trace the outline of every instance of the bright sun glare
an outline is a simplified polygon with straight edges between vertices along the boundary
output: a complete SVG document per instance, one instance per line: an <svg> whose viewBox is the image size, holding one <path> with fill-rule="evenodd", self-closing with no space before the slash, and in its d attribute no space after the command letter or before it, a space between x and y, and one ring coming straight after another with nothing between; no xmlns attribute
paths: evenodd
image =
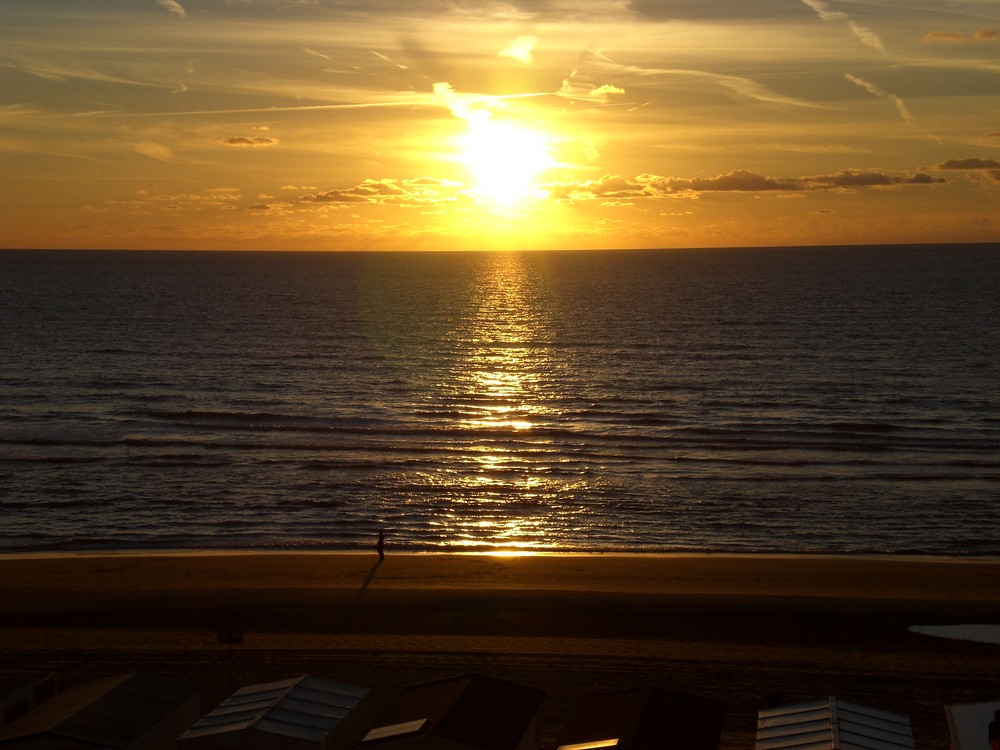
<svg viewBox="0 0 1000 750"><path fill-rule="evenodd" d="M488 112L480 111L477 117L469 119L469 130L462 142L462 159L474 178L476 193L497 204L509 207L535 196L538 192L538 179L543 172L554 165L550 152L550 147L544 132L512 123L493 120Z"/></svg>

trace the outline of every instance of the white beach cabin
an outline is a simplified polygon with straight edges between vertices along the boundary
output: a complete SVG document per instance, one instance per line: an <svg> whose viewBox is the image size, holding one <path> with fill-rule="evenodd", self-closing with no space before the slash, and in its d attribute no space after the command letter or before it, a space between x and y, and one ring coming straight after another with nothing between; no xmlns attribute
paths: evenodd
<svg viewBox="0 0 1000 750"><path fill-rule="evenodd" d="M180 750L218 750L266 748L270 750L343 750L356 747L371 722L369 689L306 675L292 679L244 687L236 692L179 737Z"/></svg>
<svg viewBox="0 0 1000 750"><path fill-rule="evenodd" d="M913 750L914 742L909 717L882 711L830 697L816 702L764 709L758 713L755 750Z"/></svg>
<svg viewBox="0 0 1000 750"><path fill-rule="evenodd" d="M1000 699L988 702L951 705L945 709L951 736L950 750L989 750L989 725L994 721L998 720L997 712L1000 712Z"/></svg>

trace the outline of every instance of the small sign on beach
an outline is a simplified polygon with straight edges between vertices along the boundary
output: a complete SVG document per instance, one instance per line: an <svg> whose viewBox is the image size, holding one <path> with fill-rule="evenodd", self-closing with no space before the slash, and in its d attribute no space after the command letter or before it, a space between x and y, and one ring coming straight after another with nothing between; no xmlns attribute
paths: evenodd
<svg viewBox="0 0 1000 750"><path fill-rule="evenodd" d="M221 644L226 644L231 645L244 643L244 634L242 628L226 628L220 630L218 634L218 642Z"/></svg>

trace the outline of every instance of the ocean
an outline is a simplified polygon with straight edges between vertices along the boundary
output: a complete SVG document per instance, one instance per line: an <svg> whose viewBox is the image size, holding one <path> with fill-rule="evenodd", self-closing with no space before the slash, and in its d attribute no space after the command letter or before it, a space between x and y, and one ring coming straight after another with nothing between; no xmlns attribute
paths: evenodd
<svg viewBox="0 0 1000 750"><path fill-rule="evenodd" d="M384 526L387 551L553 551L1000 555L1000 246L959 245L702 250L496 253L277 253L0 251L0 552L191 549L370 550Z"/></svg>

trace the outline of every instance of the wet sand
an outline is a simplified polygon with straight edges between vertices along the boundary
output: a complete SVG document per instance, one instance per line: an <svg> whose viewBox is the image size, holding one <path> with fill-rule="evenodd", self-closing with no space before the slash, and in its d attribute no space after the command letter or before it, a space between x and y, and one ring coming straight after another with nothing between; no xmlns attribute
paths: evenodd
<svg viewBox="0 0 1000 750"><path fill-rule="evenodd" d="M693 555L546 555L530 557L390 554L380 563L373 554L257 553L0 556L0 657L5 672L57 672L62 685L124 671L148 670L191 680L201 688L204 712L240 685L308 673L371 687L380 701L407 684L475 670L548 690L542 717L542 748L550 748L562 717L576 695L633 686L658 685L720 699L727 705L722 748L752 748L756 713L769 693L781 693L787 703L835 696L910 716L919 749L948 747L944 704L1000 699L1000 645L929 637L908 631L908 626L1000 622L1000 561L889 558ZM218 643L219 630L240 628L245 643L231 647Z"/></svg>

